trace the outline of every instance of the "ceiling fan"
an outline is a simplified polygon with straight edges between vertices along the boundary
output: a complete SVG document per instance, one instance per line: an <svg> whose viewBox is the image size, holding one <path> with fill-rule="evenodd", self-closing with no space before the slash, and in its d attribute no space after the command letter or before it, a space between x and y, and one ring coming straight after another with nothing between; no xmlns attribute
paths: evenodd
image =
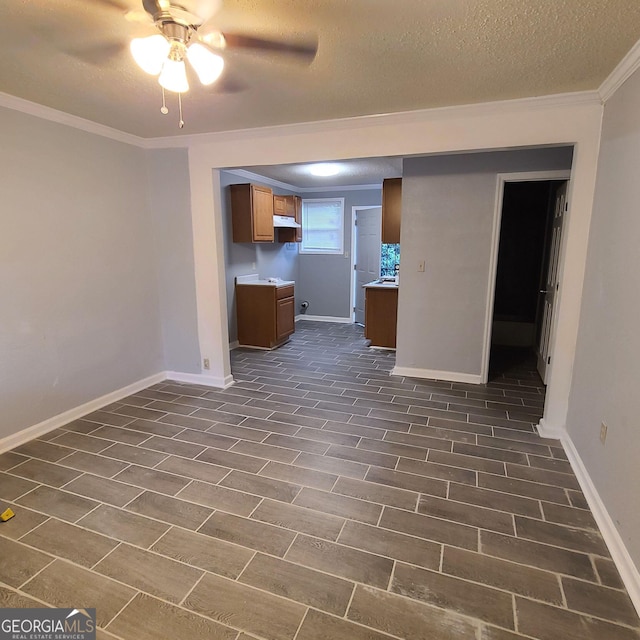
<svg viewBox="0 0 640 640"><path fill-rule="evenodd" d="M165 101L164 90L178 94L180 114L179 127L183 127L181 94L189 90L186 61L190 64L203 85L210 85L220 78L224 68L224 53L235 50L244 50L286 54L310 63L315 57L317 50L317 38L313 37L296 41L273 40L240 33L220 32L210 21L222 6L222 0L142 0L143 11L126 10L125 15L129 21L145 22L155 25L156 33L142 38L134 38L130 44L130 51L135 61L146 73L156 76L163 92L162 114L168 113ZM103 4L123 9L122 0L100 0Z"/></svg>

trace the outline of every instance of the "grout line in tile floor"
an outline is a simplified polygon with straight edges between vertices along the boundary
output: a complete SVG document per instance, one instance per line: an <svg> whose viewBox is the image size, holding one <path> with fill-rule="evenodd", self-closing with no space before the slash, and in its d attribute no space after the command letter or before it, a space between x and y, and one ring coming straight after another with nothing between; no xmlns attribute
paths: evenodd
<svg viewBox="0 0 640 640"><path fill-rule="evenodd" d="M129 541L121 541L116 538L114 538L105 533L99 532L99 535L106 537L118 543L118 545L111 550L103 557L98 560L95 564L98 564L104 560L120 546L123 544L125 544L147 552L157 556L165 558L167 557L153 550L152 547L161 539L167 534L168 530L162 533L157 540L156 540L147 547L143 547ZM18 539L22 544L47 555L51 555L51 553L47 551L44 551L27 543L23 541L22 542L21 538ZM92 529L87 528L76 522L74 523L69 523L82 529L88 532L95 533L97 532ZM63 560L78 567L83 569L87 569L87 567L83 565L74 562L66 558L60 558ZM443 553L444 549L447 545L441 543L440 564L440 572L442 571L442 567ZM276 556L263 551L258 552L278 559L282 559L286 556L286 552L283 556ZM185 562L180 560L173 557L169 558L175 562L182 564L186 566L192 566ZM29 531L24 533L22 537L26 536L29 533L40 527L48 521L44 521L46 522L41 523ZM343 577L339 575L327 571L321 570L322 573L336 577ZM464 581L474 584L485 586L484 583L481 583L468 579ZM296 537L300 535L307 535L290 529L286 529L296 534ZM491 588L500 591L509 592L499 587L491 586ZM424 567L403 561L403 564L410 564L419 568L423 569ZM107 576L111 579L126 585L126 583L120 581L116 578L111 577L113 576ZM172 527L177 527L183 529L188 532L194 532L190 529L185 529L174 524ZM161 597L150 593L148 594L156 598L162 599ZM163 522L161 521L146 515L144 517L156 520L159 522ZM395 560L389 556L379 556L382 557L387 557L390 559L394 560L394 568L395 566ZM362 584L366 586L366 583L362 583L358 581L355 581L355 584ZM262 591L263 590L252 585L248 585L251 587ZM49 519L57 520L58 519L50 515ZM416 537L406 533L402 534L410 537ZM584 580L580 580L588 584L593 584L588 581ZM561 574L554 574L559 578ZM530 599L535 600L535 598L529 596ZM85 515L87 515L95 509L93 509ZM289 548L293 545L294 539ZM224 541L230 544L234 544L227 541ZM542 600L538 600L540 602L546 602ZM30 579L36 576L36 574L30 578ZM356 549L358 547L350 547ZM520 563L513 563L516 564L522 564ZM239 575L236 580L241 576ZM525 566L530 566L528 565L522 565ZM166 601L169 603L171 601ZM97 505L98 507L101 505ZM82 518L86 516L82 516ZM28 582L28 580L24 583ZM478 530L481 531L482 529Z"/></svg>
<svg viewBox="0 0 640 640"><path fill-rule="evenodd" d="M45 565L31 575L22 583L18 585L17 590L21 590L25 585L44 571L58 559L54 556L51 556L51 560Z"/></svg>
<svg viewBox="0 0 640 640"><path fill-rule="evenodd" d="M71 480L63 485L54 487L52 488L62 489L66 490L65 488L67 484L69 484L75 480L76 480L83 476L79 476ZM430 476L424 476L419 474L415 474L409 471L403 471L402 473L419 478L428 477ZM511 493L506 493L496 489L489 489L496 493L500 493L507 496L515 495ZM181 474L173 473L170 475L176 475L174 476L182 477L191 481L192 483L193 479ZM232 474L233 469L230 469L226 475L216 484L218 484L224 480L231 472ZM522 483L534 485L539 484L539 483L530 482L526 480L521 480ZM363 498L359 498L360 500L377 504L381 504ZM543 486L558 487L558 485L551 484L547 484ZM125 471L132 466L137 466L135 465L129 465L121 471ZM193 460L190 458L182 458L179 456L174 456L180 458L184 460ZM7 470L7 472L15 471L15 467ZM508 478L512 477L508 475L504 476L498 475L498 477L503 477ZM528 497L529 500L537 500L539 503L539 500L531 497ZM545 520L543 513L540 517L540 519ZM265 465L258 472L262 471L266 466L266 462ZM135 486L128 483L122 483L124 484L128 484L128 486ZM58 461L58 463L64 462L64 459ZM110 479L117 479L117 475ZM84 472L84 474L92 475L94 474L88 474L88 472ZM374 483L370 483L374 486L378 486ZM520 480L519 478L515 477L514 479ZM21 464L16 466L20 466L25 463L21 463ZM490 473L487 475L496 475ZM184 491L185 487L180 491ZM172 495L170 494L162 494L165 495ZM157 467L150 467L155 469ZM196 461L200 461L197 458ZM448 466L447 464L442 466ZM460 467L454 467L457 469ZM118 482L122 482L120 479ZM445 481L449 484L449 481ZM163 493L159 491L155 492ZM85 498L84 494L79 494L84 496ZM577 507L571 507L575 509ZM220 451L225 451L223 450L217 450ZM568 473L564 475L569 475ZM21 475L17 477L22 477ZM159 463L160 465L162 461ZM153 450L148 450L151 451ZM477 482L476 485L477 487ZM386 486L388 485L383 485ZM474 485L469 485L472 486ZM255 494L258 495L260 494Z"/></svg>

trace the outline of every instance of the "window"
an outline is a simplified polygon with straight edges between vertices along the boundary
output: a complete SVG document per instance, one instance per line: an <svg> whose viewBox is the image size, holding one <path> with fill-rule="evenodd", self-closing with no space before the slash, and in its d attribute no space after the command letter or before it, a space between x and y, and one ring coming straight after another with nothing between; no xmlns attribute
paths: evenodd
<svg viewBox="0 0 640 640"><path fill-rule="evenodd" d="M392 276L397 275L396 268L400 261L400 244L381 244L381 276Z"/></svg>
<svg viewBox="0 0 640 640"><path fill-rule="evenodd" d="M302 240L299 253L314 254L342 254L344 249L344 198L335 198L331 199L302 199Z"/></svg>

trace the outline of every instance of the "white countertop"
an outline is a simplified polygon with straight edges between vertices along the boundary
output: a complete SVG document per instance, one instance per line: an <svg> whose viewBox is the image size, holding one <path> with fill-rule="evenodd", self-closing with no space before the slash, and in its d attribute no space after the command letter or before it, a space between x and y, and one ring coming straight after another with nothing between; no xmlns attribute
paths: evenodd
<svg viewBox="0 0 640 640"><path fill-rule="evenodd" d="M238 276L236 278L236 285L250 285L254 286L257 285L262 286L281 287L295 284L295 281L283 280L275 277L266 279L260 279L258 274L248 274L250 275Z"/></svg>
<svg viewBox="0 0 640 640"><path fill-rule="evenodd" d="M362 288L369 288L392 289L397 289L399 285L394 281L386 281L380 282L379 279L366 284Z"/></svg>

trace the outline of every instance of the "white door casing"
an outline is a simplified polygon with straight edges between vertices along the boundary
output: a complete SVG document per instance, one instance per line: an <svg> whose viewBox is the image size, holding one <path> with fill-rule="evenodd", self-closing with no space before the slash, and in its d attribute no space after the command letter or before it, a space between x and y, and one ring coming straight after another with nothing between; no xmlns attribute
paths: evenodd
<svg viewBox="0 0 640 640"><path fill-rule="evenodd" d="M567 196L567 184L566 182L557 189L553 218L550 233L550 247L546 269L546 277L544 281L544 288L539 293L545 296L543 302L542 323L539 341L536 346L537 368L544 383L547 384L547 374L550 361L551 332L553 326L555 299L559 286L559 269L560 251L562 244L562 237L564 214L568 207Z"/></svg>
<svg viewBox="0 0 640 640"><path fill-rule="evenodd" d="M381 247L381 228L382 214L381 207L354 207L354 268L353 272L354 284L354 322L364 325L364 292L363 285L376 279L380 276Z"/></svg>
<svg viewBox="0 0 640 640"><path fill-rule="evenodd" d="M494 214L490 263L487 296L487 303L485 321L485 334L483 348L483 354L481 374L481 381L484 385L488 380L493 319L498 256L503 203L505 184L511 182L562 180L568 180L572 177L570 170L553 170L549 171L538 171L497 174L496 203ZM562 249L559 244L558 251Z"/></svg>

